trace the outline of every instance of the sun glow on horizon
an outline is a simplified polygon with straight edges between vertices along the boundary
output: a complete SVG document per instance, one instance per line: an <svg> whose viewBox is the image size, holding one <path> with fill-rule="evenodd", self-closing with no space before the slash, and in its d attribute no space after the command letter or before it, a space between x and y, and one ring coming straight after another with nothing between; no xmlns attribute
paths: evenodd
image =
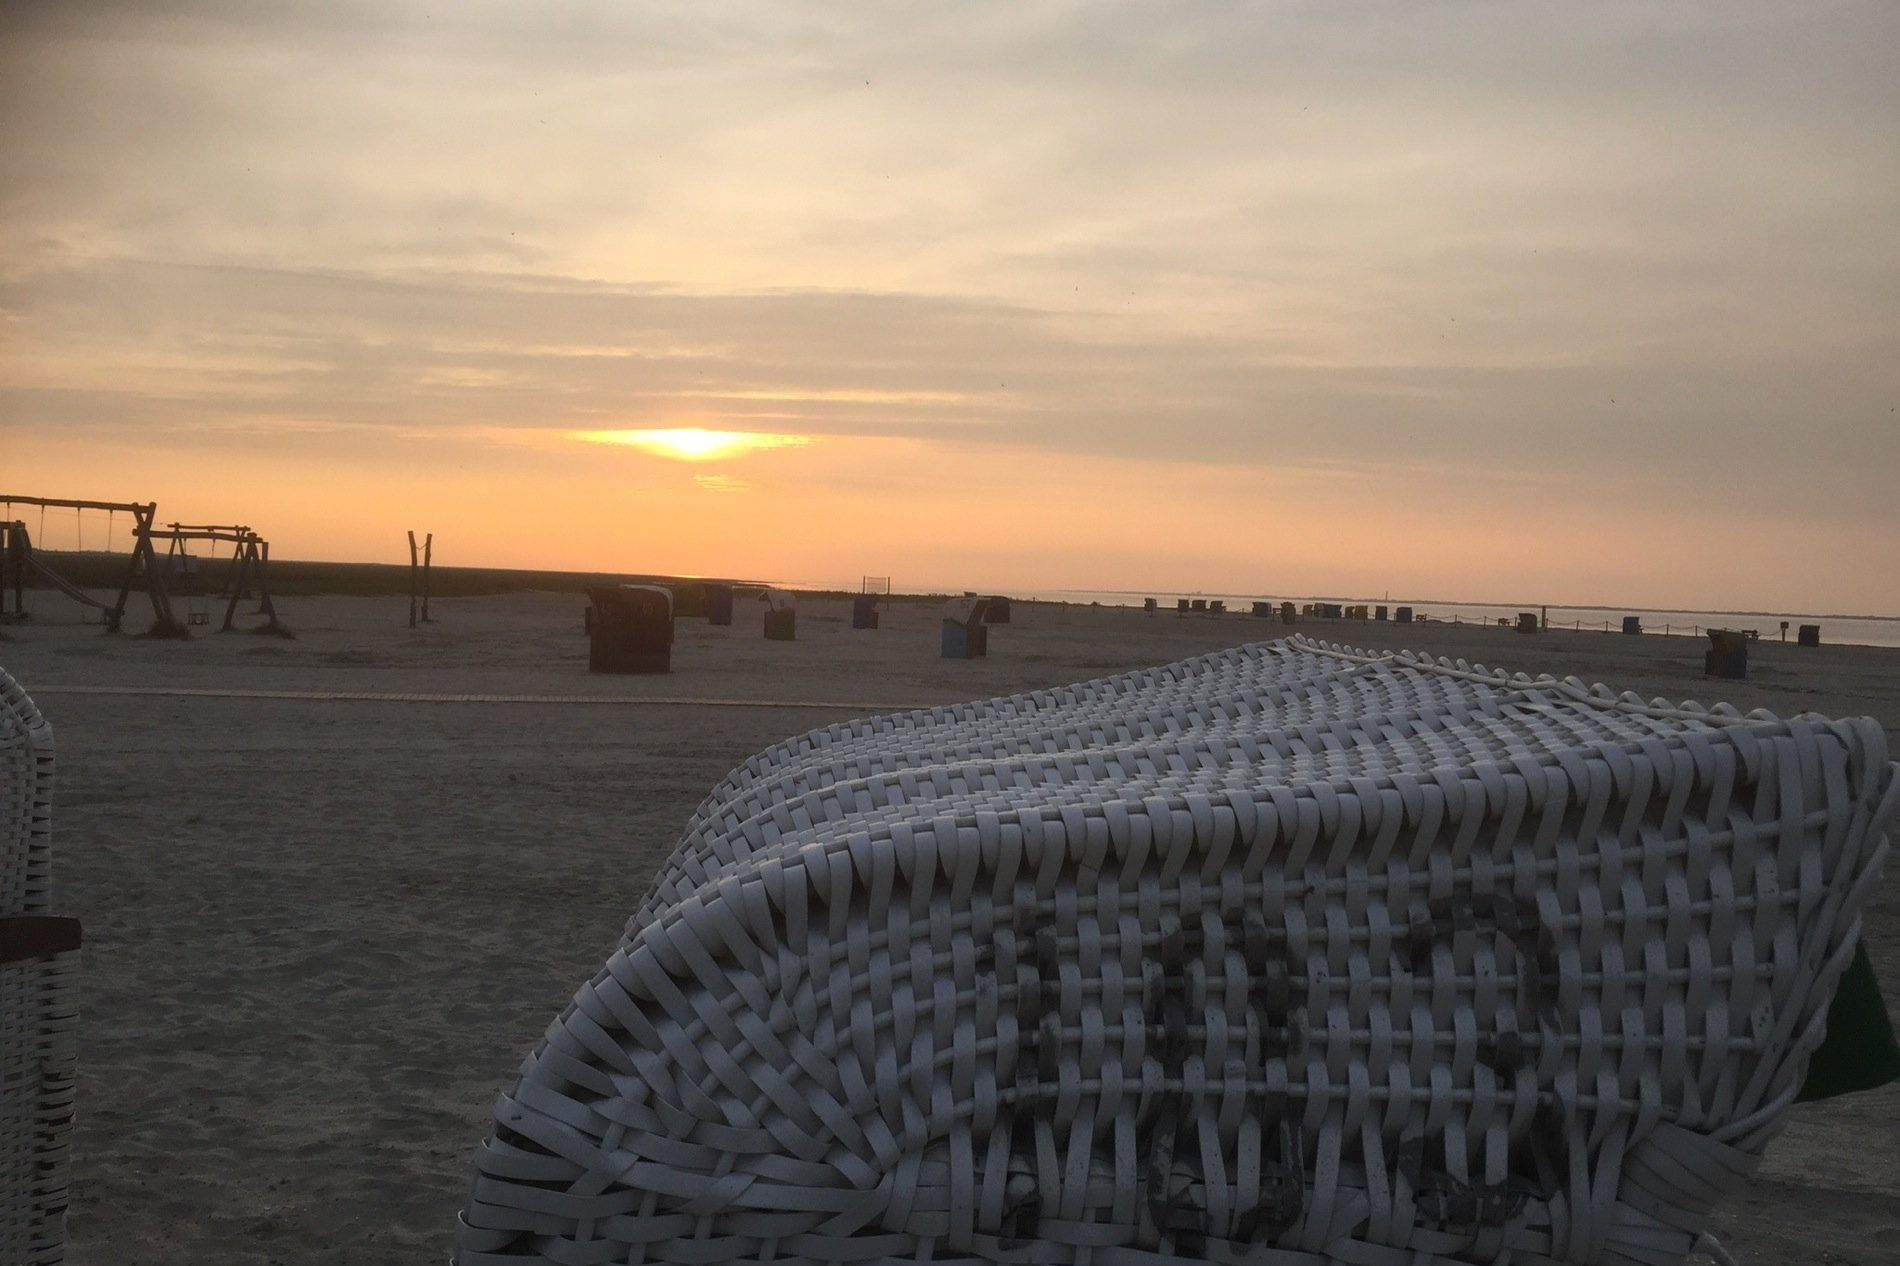
<svg viewBox="0 0 1900 1266"><path fill-rule="evenodd" d="M806 446L813 442L811 437L793 434L729 431L689 427L574 432L570 438L590 443L627 446L658 456L680 461L699 462L733 458L765 450Z"/></svg>

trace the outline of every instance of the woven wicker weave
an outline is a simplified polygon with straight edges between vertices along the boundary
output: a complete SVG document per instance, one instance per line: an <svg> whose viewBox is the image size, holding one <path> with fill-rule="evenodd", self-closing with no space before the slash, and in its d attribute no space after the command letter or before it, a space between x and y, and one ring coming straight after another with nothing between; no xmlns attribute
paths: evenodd
<svg viewBox="0 0 1900 1266"><path fill-rule="evenodd" d="M550 1028L499 1105L457 1236L460 1264L936 1260L1144 1263L1187 1257L1288 1266L1446 1261L1679 1262L1717 1200L1748 1176L1795 1094L1884 854L1897 783L1877 725L1683 707L1419 656L1373 656L1294 638L1054 691L842 724L783 743L738 768L702 805L614 954Z"/></svg>
<svg viewBox="0 0 1900 1266"><path fill-rule="evenodd" d="M4 669L0 669L0 917L47 913L51 900L51 798L53 767L52 730L21 687Z"/></svg>
<svg viewBox="0 0 1900 1266"><path fill-rule="evenodd" d="M51 903L51 804L53 749L51 729L21 688L4 670L0 670L0 1262L36 1265L63 1261L68 1156L74 1104L75 1022L74 998L78 961L76 924L47 917ZM16 953L14 946L51 940L58 944Z"/></svg>

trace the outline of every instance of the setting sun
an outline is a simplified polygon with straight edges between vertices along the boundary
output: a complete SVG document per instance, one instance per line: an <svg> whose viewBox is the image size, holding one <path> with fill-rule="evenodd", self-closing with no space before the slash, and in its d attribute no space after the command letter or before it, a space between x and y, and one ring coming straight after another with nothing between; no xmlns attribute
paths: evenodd
<svg viewBox="0 0 1900 1266"><path fill-rule="evenodd" d="M713 430L698 428L671 428L576 432L572 438L591 443L623 445L638 448L653 455L684 461L708 461L737 457L761 450L803 446L811 443L810 437L801 435Z"/></svg>

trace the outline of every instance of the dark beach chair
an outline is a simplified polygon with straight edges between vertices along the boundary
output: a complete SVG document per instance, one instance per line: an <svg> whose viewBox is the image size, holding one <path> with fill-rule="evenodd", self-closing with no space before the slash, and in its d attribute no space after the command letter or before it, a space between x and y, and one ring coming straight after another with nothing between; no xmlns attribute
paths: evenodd
<svg viewBox="0 0 1900 1266"><path fill-rule="evenodd" d="M1746 678L1748 661L1748 638L1739 631L1720 629L1708 629L1706 633L1712 645L1705 653L1705 676L1739 680Z"/></svg>
<svg viewBox="0 0 1900 1266"><path fill-rule="evenodd" d="M705 605L708 624L712 626L731 626L734 618L734 589L732 585L720 583L710 583L705 586Z"/></svg>
<svg viewBox="0 0 1900 1266"><path fill-rule="evenodd" d="M624 585L587 587L590 604L586 613L586 627L590 640L589 667L591 672L619 674L653 674L670 672L670 653L674 638L672 593L666 588L648 585Z"/></svg>

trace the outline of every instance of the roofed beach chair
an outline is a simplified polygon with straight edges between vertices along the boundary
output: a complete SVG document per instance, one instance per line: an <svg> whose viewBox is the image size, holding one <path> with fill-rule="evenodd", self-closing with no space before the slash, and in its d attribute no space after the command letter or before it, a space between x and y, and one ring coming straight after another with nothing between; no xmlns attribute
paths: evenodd
<svg viewBox="0 0 1900 1266"><path fill-rule="evenodd" d="M780 743L732 772L701 805L609 960L557 1019L500 1102L456 1236L460 1266L547 1262L1081 1262L1141 1266L1186 1258L1277 1266L1680 1261L1699 1241L1713 1206L1747 1179L1797 1094L1885 854L1897 780L1876 724L1682 706L1412 654L1376 655L1294 638L1055 690L839 724Z"/></svg>
<svg viewBox="0 0 1900 1266"><path fill-rule="evenodd" d="M0 668L0 1262L34 1265L63 1261L69 1154L74 1102L76 995L79 922L51 916L51 808L53 745L51 728L16 681Z"/></svg>
<svg viewBox="0 0 1900 1266"><path fill-rule="evenodd" d="M585 612L585 627L589 637L589 671L597 673L625 674L670 672L670 655L674 640L674 594L663 586L623 584L587 586L590 605Z"/></svg>
<svg viewBox="0 0 1900 1266"><path fill-rule="evenodd" d="M987 657L988 608L992 599L970 596L952 599L945 604L940 623L940 658L971 659Z"/></svg>
<svg viewBox="0 0 1900 1266"><path fill-rule="evenodd" d="M766 606L763 624L764 637L768 640L796 641L796 595L786 589L768 588L760 595Z"/></svg>
<svg viewBox="0 0 1900 1266"><path fill-rule="evenodd" d="M733 622L735 597L733 585L726 583L709 583L704 586L706 612L708 624L712 626L729 627Z"/></svg>

